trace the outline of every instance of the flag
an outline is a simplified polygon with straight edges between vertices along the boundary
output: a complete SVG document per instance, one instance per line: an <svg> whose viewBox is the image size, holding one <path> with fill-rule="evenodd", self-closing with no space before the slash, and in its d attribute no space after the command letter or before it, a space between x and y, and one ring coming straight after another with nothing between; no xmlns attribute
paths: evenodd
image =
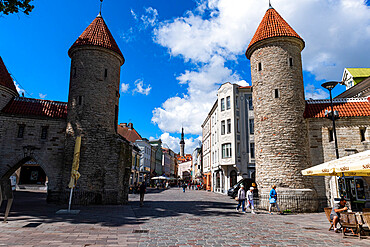
<svg viewBox="0 0 370 247"><path fill-rule="evenodd" d="M79 166L80 151L81 141L81 136L78 136L76 139L75 147L74 152L74 156L72 165L71 176L70 180L69 185L68 185L71 189L75 187L80 176L80 173L78 172Z"/></svg>

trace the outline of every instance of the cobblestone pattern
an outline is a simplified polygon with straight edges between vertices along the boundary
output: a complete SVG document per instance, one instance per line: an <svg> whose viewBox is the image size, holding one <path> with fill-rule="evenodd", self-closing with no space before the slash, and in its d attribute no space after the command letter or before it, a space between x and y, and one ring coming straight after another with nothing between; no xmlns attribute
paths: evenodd
<svg viewBox="0 0 370 247"><path fill-rule="evenodd" d="M139 207L139 195L130 195L130 206L94 206L82 207L72 206L72 209L81 209L80 215L58 215L54 213L59 209L64 208L46 204L40 200L45 199L45 194L35 192L30 195L16 194L16 199L7 224L2 224L0 230L0 246L130 246L253 246L369 246L370 239L342 238L341 234L337 234L332 231L328 232L329 224L323 213L292 215L269 215L262 211L258 211L256 215L235 212L236 202L226 196L210 192L203 191L187 190L185 194L179 188L172 188L165 191L149 189L145 197L144 207ZM24 228L30 222L42 224L34 228ZM146 233L134 233L135 230L149 231Z"/></svg>
<svg viewBox="0 0 370 247"><path fill-rule="evenodd" d="M294 196L306 196L317 197L313 188L312 178L303 176L300 171L310 166L308 143L307 128L303 115L305 107L301 57L302 41L290 38L274 38L267 41L261 41L251 55L251 69L253 88L253 99L255 122L256 164L256 177L261 196L268 193L274 183L279 187L286 190L283 194ZM307 204L301 206L308 211L314 211L317 205ZM289 62L291 58L293 62L291 67ZM261 63L262 70L258 70ZM276 90L279 97L276 97Z"/></svg>

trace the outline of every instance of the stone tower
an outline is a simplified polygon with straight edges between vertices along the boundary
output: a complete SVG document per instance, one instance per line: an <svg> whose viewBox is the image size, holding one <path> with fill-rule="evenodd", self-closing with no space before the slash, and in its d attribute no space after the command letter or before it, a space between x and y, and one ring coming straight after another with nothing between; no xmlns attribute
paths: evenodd
<svg viewBox="0 0 370 247"><path fill-rule="evenodd" d="M184 129L182 128L181 138L180 143L180 156L185 156L185 152L184 150L185 146L184 135Z"/></svg>
<svg viewBox="0 0 370 247"><path fill-rule="evenodd" d="M277 185L277 191L280 196L279 203L283 209L295 209L298 201L301 211L315 211L317 207L317 197L310 177L303 177L300 171L310 166L306 124L303 117L305 103L302 71L301 52L305 45L303 40L275 10L270 6L262 20L247 49L246 56L250 60L253 91L253 101L255 121L256 165L256 180L259 187L259 194L262 207L266 208L268 204L268 194L273 184Z"/></svg>
<svg viewBox="0 0 370 247"><path fill-rule="evenodd" d="M131 154L127 147L127 141L117 134L120 76L120 68L125 60L120 50L100 13L74 43L67 53L71 59L70 82L69 90L65 153L66 157L66 166L63 181L68 182L72 162L75 139L78 135L82 136L80 159L80 170L81 176L77 183L75 200L76 204L116 204L125 203L126 199L124 182L126 165L131 163Z"/></svg>
<svg viewBox="0 0 370 247"><path fill-rule="evenodd" d="M14 83L1 57L0 58L0 110L4 108L9 101L13 98L19 96Z"/></svg>

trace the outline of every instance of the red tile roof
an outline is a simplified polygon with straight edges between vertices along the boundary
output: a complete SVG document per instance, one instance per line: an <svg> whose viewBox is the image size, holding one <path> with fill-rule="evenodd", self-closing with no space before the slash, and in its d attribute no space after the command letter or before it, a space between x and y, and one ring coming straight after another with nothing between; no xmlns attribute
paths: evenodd
<svg viewBox="0 0 370 247"><path fill-rule="evenodd" d="M257 43L257 42L268 38L277 37L295 37L299 39L304 43L303 39L296 33L293 29L279 14L274 8L269 8L265 14L252 39L248 47L246 54L253 44Z"/></svg>
<svg viewBox="0 0 370 247"><path fill-rule="evenodd" d="M347 99L334 99L333 101L334 111L338 111L340 117L357 117L370 116L370 99L362 98L351 98ZM306 100L306 106L304 114L304 118L325 118L325 111L331 111L330 100Z"/></svg>
<svg viewBox="0 0 370 247"><path fill-rule="evenodd" d="M67 103L63 102L45 100L28 98L20 97L16 97L10 101L2 110L3 113L7 113L12 114L28 116L39 116L57 118L67 118Z"/></svg>
<svg viewBox="0 0 370 247"><path fill-rule="evenodd" d="M8 88L18 94L14 83L13 80L10 75L0 55L0 85L1 85Z"/></svg>
<svg viewBox="0 0 370 247"><path fill-rule="evenodd" d="M192 155L190 154L185 154L185 156L181 156L178 154L177 153L176 157L179 163L188 162L186 161L191 161L192 159Z"/></svg>
<svg viewBox="0 0 370 247"><path fill-rule="evenodd" d="M100 15L93 20L93 21L85 30L79 37L71 47L68 53L75 47L87 45L98 46L106 48L111 50L117 53L124 59L123 55L120 50L112 35L107 26L103 18Z"/></svg>
<svg viewBox="0 0 370 247"><path fill-rule="evenodd" d="M117 130L118 134L119 134L126 139L131 142L135 142L137 140L142 140L142 138L138 132L132 127L132 128L120 125L119 124Z"/></svg>

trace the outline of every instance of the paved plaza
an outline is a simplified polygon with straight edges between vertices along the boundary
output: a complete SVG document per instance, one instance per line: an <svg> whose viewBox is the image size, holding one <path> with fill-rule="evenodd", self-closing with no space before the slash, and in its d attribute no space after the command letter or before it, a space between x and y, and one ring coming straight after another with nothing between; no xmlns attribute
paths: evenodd
<svg viewBox="0 0 370 247"><path fill-rule="evenodd" d="M166 191L150 189L146 195L144 207L139 207L138 195L130 195L130 203L126 206L103 206L73 207L82 211L77 215L60 215L55 212L66 207L46 204L45 200L46 196L45 192L16 192L15 201L8 223L0 223L0 246L370 246L370 239L342 238L341 234L328 231L329 225L324 213L292 215L269 215L265 212L260 212L256 215L235 212L236 202L227 196L216 194L211 192L188 190L184 193L179 188L172 188ZM1 217L5 209L3 204L1 210Z"/></svg>

